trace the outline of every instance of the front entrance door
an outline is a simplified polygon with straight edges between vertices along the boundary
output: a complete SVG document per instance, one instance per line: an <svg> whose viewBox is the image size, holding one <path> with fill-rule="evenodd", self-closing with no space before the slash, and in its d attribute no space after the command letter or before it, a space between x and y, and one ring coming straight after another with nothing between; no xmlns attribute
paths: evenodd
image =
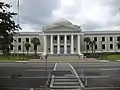
<svg viewBox="0 0 120 90"><path fill-rule="evenodd" d="M67 53L70 54L71 52L70 46L67 46Z"/></svg>
<svg viewBox="0 0 120 90"><path fill-rule="evenodd" d="M54 46L54 54L57 54L57 46Z"/></svg>
<svg viewBox="0 0 120 90"><path fill-rule="evenodd" d="M60 54L64 54L64 46L60 46Z"/></svg>

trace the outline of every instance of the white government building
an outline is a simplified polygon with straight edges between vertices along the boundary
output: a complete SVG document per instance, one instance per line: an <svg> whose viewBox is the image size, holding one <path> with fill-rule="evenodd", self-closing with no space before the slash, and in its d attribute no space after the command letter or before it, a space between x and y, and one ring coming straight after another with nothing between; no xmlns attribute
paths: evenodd
<svg viewBox="0 0 120 90"><path fill-rule="evenodd" d="M49 25L47 25L40 30L40 32L20 32L20 34L17 38L17 36L14 36L14 40L15 38L18 42L13 41L13 45L15 45L15 47L11 46L11 52L13 53L17 53L19 50L19 53L23 53L23 51L26 52L25 48L23 44L26 42L29 42L31 45L30 52L31 54L34 53L33 43L32 45L31 40L34 37L36 37L40 39L41 44L42 45L38 46L38 53L45 53L57 55L59 54L64 55L71 54L75 54L84 55L82 54L86 53L86 49L88 49L88 52L91 53L92 51L89 45L86 47L84 40L85 37L89 37L91 40L95 40L96 42L95 48L95 52L100 53L102 49L102 52L116 52L120 50L120 45L117 45L118 41L120 41L120 31L85 31L81 29L81 26L75 25L70 22L67 20L61 19Z"/></svg>

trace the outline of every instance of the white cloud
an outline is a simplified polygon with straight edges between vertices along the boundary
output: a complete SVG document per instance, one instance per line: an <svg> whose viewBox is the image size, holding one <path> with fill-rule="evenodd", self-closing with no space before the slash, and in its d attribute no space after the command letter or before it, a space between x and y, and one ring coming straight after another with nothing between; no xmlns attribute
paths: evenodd
<svg viewBox="0 0 120 90"><path fill-rule="evenodd" d="M40 25L42 25L48 22L50 22L61 17L67 19L75 24L81 25L84 29L92 29L96 30L96 28L100 28L103 29L107 27L111 27L110 28L114 27L118 27L118 26L120 22L120 15L118 14L117 15L114 13L118 13L116 11L117 11L120 4L119 0L58 0L56 1L59 3L53 3L57 0L42 0L41 1L37 0L32 2L29 2L29 0L20 0L20 10L21 16L20 16L22 20L21 24L24 32L24 30L29 30L29 31L37 28L41 26L37 26ZM7 2L8 2L13 5L12 11L17 11L17 1L19 0L3 0ZM38 25L35 25L37 24L38 22ZM52 6L54 5L55 7ZM29 9L30 7L30 11Z"/></svg>
<svg viewBox="0 0 120 90"><path fill-rule="evenodd" d="M99 26L106 26L108 23L109 19L111 19L112 18L115 22L116 20L115 18L111 16L111 8L113 7L110 7L106 4L109 3L110 3L114 0L69 0L71 1L67 0L61 0L61 7L57 8L54 12L53 10L53 16L57 18L61 17L69 19L71 21L76 24L81 25L85 24L89 21L98 23L99 24L101 25ZM71 4L72 3L74 4Z"/></svg>

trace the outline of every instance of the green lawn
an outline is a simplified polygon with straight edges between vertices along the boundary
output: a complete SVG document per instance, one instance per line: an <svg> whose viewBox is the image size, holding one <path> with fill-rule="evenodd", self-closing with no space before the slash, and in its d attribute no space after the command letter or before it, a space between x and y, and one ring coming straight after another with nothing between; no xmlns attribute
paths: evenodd
<svg viewBox="0 0 120 90"><path fill-rule="evenodd" d="M25 56L19 56L19 58L16 57L18 56L0 56L0 62L15 61L20 61L18 60L22 61L29 60L29 57Z"/></svg>
<svg viewBox="0 0 120 90"><path fill-rule="evenodd" d="M120 54L116 54L115 53L111 54L106 54L100 55L97 57L98 59L107 60L113 61L120 60Z"/></svg>

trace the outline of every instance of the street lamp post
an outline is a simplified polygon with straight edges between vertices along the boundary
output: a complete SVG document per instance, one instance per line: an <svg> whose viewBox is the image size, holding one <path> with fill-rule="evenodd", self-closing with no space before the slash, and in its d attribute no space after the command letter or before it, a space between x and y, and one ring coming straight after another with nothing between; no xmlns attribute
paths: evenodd
<svg viewBox="0 0 120 90"><path fill-rule="evenodd" d="M46 66L46 73L47 71L47 62L48 54L45 54Z"/></svg>
<svg viewBox="0 0 120 90"><path fill-rule="evenodd" d="M101 60L102 58L102 40L101 42Z"/></svg>
<svg viewBox="0 0 120 90"><path fill-rule="evenodd" d="M23 41L23 61L24 59L24 39Z"/></svg>

